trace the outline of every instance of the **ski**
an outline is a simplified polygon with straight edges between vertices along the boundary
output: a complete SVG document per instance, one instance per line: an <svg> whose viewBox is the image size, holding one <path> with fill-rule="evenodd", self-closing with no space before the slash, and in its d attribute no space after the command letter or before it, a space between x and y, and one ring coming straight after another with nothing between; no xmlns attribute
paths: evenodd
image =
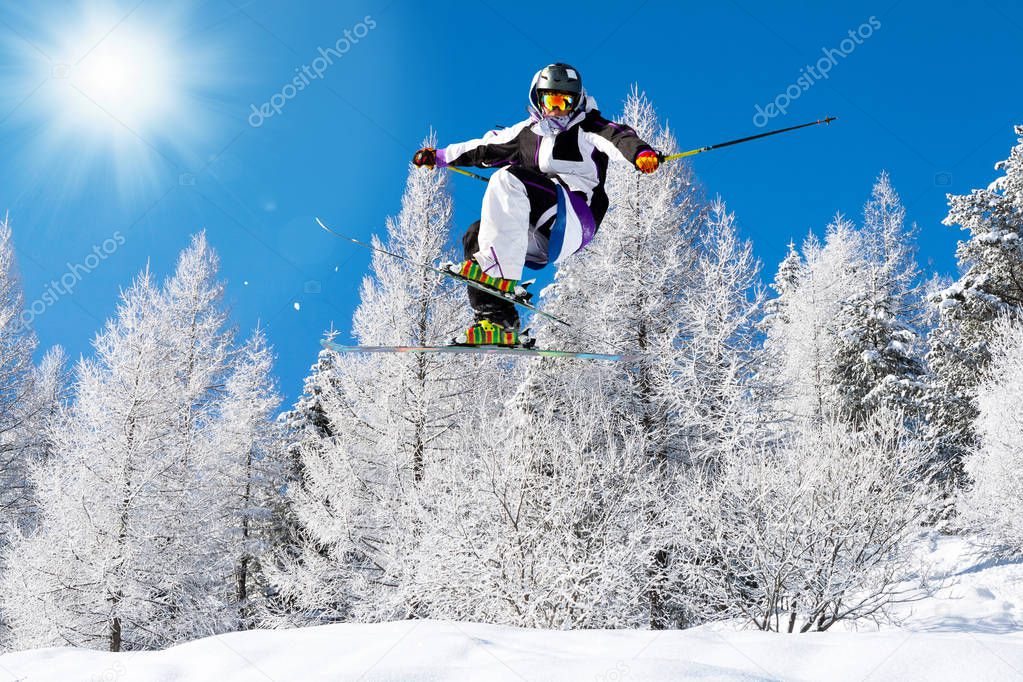
<svg viewBox="0 0 1023 682"><path fill-rule="evenodd" d="M383 353L466 354L501 355L529 357L552 357L626 362L638 360L640 356L628 354L608 354L516 347L455 345L439 346L356 346L344 345L323 339L320 344L325 348L340 353Z"/></svg>
<svg viewBox="0 0 1023 682"><path fill-rule="evenodd" d="M352 242L365 248L385 254L423 268L429 271L440 274L498 298L505 300L565 326L571 326L568 322L552 314L548 313L529 303L523 301L511 295L507 295L449 271L425 263L421 263L400 254L392 252L344 235L327 226L317 217L316 221L322 229L338 237Z"/></svg>

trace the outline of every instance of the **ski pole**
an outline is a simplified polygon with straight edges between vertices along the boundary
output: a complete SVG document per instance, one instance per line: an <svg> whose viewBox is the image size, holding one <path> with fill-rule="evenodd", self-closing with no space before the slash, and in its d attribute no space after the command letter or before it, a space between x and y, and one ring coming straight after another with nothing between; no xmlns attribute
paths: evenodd
<svg viewBox="0 0 1023 682"><path fill-rule="evenodd" d="M758 139L824 123L827 124L838 119L835 117L827 117L823 119L759 134L699 148L666 156L662 160L666 162L694 155L701 153Z"/></svg>

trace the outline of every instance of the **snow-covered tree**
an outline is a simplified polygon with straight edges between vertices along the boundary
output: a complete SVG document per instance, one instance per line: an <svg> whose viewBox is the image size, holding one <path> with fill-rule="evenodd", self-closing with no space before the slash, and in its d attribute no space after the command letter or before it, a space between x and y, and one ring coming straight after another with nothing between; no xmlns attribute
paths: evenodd
<svg viewBox="0 0 1023 682"><path fill-rule="evenodd" d="M967 455L964 462L969 483L959 505L963 520L987 542L1001 552L1017 556L1023 554L1023 509L1019 506L1023 495L1023 323L1018 319L1003 318L995 326L991 346L991 357L984 379L978 388L976 429L979 439L979 450Z"/></svg>
<svg viewBox="0 0 1023 682"><path fill-rule="evenodd" d="M838 387L841 413L855 424L881 405L898 406L913 418L919 404L924 372L922 350L916 323L920 316L920 294L919 273L914 256L914 228L905 226L905 210L886 173L882 172L874 185L871 198L866 204L860 237L863 250L861 271L854 288L846 292L836 323L837 342L834 380Z"/></svg>
<svg viewBox="0 0 1023 682"><path fill-rule="evenodd" d="M708 541L716 550L693 581L718 601L718 617L738 617L763 630L798 632L826 630L841 620L885 619L895 604L920 598L925 592L915 578L914 542L937 493L921 473L931 455L923 443L905 430L903 414L882 406L855 427L832 415L819 423L807 418L797 421L780 447L753 447L734 450L717 482L689 504L691 522L711 531Z"/></svg>
<svg viewBox="0 0 1023 682"><path fill-rule="evenodd" d="M804 241L801 265L791 252L785 259L786 272L775 281L781 297L775 300L766 324L766 349L771 357L770 373L773 381L780 391L772 408L783 418L810 419L820 422L841 410L840 390L836 380L840 339L836 326L849 296L858 290L865 267L861 235L850 221L840 215L828 226L823 245L812 235Z"/></svg>
<svg viewBox="0 0 1023 682"><path fill-rule="evenodd" d="M759 279L759 263L753 255L752 244L740 238L734 216L719 197L711 204L698 241L699 253L680 311L678 344L680 352L675 371L675 381L685 389L679 392L673 418L683 425L684 442L689 461L708 471L716 470L718 459L742 440L762 437L764 413L754 402L768 400L773 389L763 378L763 355L757 329L758 320L763 313L764 298Z"/></svg>
<svg viewBox="0 0 1023 682"><path fill-rule="evenodd" d="M66 644L117 650L155 647L228 629L235 624L222 596L236 558L219 552L222 527L220 467L210 435L226 370L228 335L223 329L225 314L220 306L221 286L216 280L216 257L201 234L182 254L174 275L159 289L145 271L123 295L116 315L94 340L95 358L80 361L75 373L74 400L52 434L53 455L33 472L38 492L39 520L37 529L16 538L8 555L10 569L0 585L4 611L13 631L13 645L21 647Z"/></svg>
<svg viewBox="0 0 1023 682"><path fill-rule="evenodd" d="M765 359L757 329L763 310L764 297L758 279L759 264L753 257L751 243L740 240L733 216L719 198L712 203L701 231L698 256L682 310L676 379L681 389L673 419L682 426L688 465L678 470L669 491L673 502L666 511L669 522L662 525L660 543L671 548L666 569L670 609L675 625L690 625L717 618L721 602L699 578L707 569L707 565L722 560L710 540L714 535L699 514L692 513L691 505L704 498L715 484L733 453L771 442L770 413L765 407L777 392L764 368Z"/></svg>
<svg viewBox="0 0 1023 682"><path fill-rule="evenodd" d="M25 323L23 294L16 266L12 232L5 216L0 223L0 575L5 570L6 558L3 554L9 541L20 533L29 531L37 523L36 494L31 478L32 467L50 456L53 447L48 435L64 398L67 382L64 353L58 346L48 352L38 366L32 365L32 356L37 346L35 335ZM3 621L0 614L0 623L6 628L9 624Z"/></svg>
<svg viewBox="0 0 1023 682"><path fill-rule="evenodd" d="M26 327L22 316L24 301L16 264L11 228L6 217L0 223L0 526L18 526L25 523L33 494L27 477L35 438L26 427L39 406L35 406L32 355L36 347L35 335ZM0 529L0 546L6 533Z"/></svg>
<svg viewBox="0 0 1023 682"><path fill-rule="evenodd" d="M915 422L922 365L915 326L919 319L919 288L910 231L904 226L904 211L885 173L880 175L867 206L862 230L840 215L829 225L822 245L811 234L799 255L791 246L773 286L779 296L769 303L764 325L771 401L762 407L774 418L768 439L744 441L727 454L720 477L706 485L692 484L685 490L690 512L682 522L711 538L702 554L692 552L697 569L682 573L685 580L707 596L707 606L721 617L738 616L763 629L793 631L823 630L843 619L882 618L892 604L921 595L917 590L904 591L902 581L912 574L912 542L923 518L933 508L935 494L927 465L931 451L907 427Z"/></svg>
<svg viewBox="0 0 1023 682"><path fill-rule="evenodd" d="M224 547L219 551L235 558L233 598L225 598L237 610L240 628L253 626L261 591L266 586L260 559L288 540L289 518L284 496L290 469L283 443L282 427L273 418L280 401L272 376L273 357L262 329L257 328L232 362L233 371L226 381L213 438L213 446L224 488L220 501L223 511Z"/></svg>
<svg viewBox="0 0 1023 682"><path fill-rule="evenodd" d="M296 624L319 619L321 614L335 614L325 619L336 619L347 612L348 591L344 572L321 561L330 562L329 553L318 546L316 538L322 526L306 532L292 506L294 501L307 493L306 481L315 486L329 472L317 471L306 475L304 462L327 462L334 445L333 428L324 399L341 388L336 371L339 354L322 349L304 381L303 392L292 408L279 416L278 422L283 431L285 464L287 471L284 483L285 527L263 562L267 578L266 599L256 604L263 622L274 625ZM312 617L302 609L315 602L317 615ZM338 332L332 329L325 336L331 340L335 339ZM281 583L287 583L288 587L282 591ZM301 589L306 591L305 596L298 596ZM325 499L321 498L321 504L329 504Z"/></svg>
<svg viewBox="0 0 1023 682"><path fill-rule="evenodd" d="M765 309L766 313L762 324L765 329L769 329L773 325L789 324L790 320L787 314L787 305L798 285L803 268L803 260L794 242L790 241L788 245L788 251L785 257L780 263L774 279L770 286L776 295L765 303Z"/></svg>
<svg viewBox="0 0 1023 682"><path fill-rule="evenodd" d="M433 544L457 547L459 567L484 566L491 583L484 588L466 584L468 571L455 577L454 597L445 603L445 613L463 612L506 623L555 625L559 627L638 624L664 627L671 624L667 573L669 533L664 532L664 504L676 470L696 457L686 447L685 427L677 417L684 392L680 375L686 303L698 254L697 237L704 211L701 194L686 164L668 164L649 178L611 159L608 184L609 210L593 243L561 266L544 296L544 308L573 323L568 329L535 319L535 330L544 346L642 353L642 360L624 365L584 362L532 363L519 367L517 391L500 386L479 426L463 430L467 451L478 457L470 439L487 436L481 447L497 451L463 465L474 484L468 499L455 505L463 516L471 506L481 510L478 523L437 522ZM670 131L661 127L648 98L634 90L626 101L622 120L658 149L669 152L676 146ZM579 598L569 605L560 601L568 589ZM567 484L580 492L574 498L560 491ZM478 605L472 599L482 588L488 596Z"/></svg>
<svg viewBox="0 0 1023 682"><path fill-rule="evenodd" d="M53 434L56 455L34 473L40 500L40 528L17 541L8 556L11 568L2 585L5 616L12 627L14 647L32 647L68 644L119 649L125 642L124 631L132 632L136 623L146 629L162 586L148 579L160 540L152 525L158 513L154 498L141 492L153 489L164 467L155 467L165 420L153 420L154 407L162 388L144 377L160 359L154 334L146 331L155 314L157 293L148 275L142 275L124 295L117 316L96 339L97 361L80 361L75 373L75 403L64 420L63 429Z"/></svg>
<svg viewBox="0 0 1023 682"><path fill-rule="evenodd" d="M978 445L974 424L977 417L975 390L990 359L996 319L1003 315L1018 315L1023 309L1023 245L1020 240L1023 217L1023 125L1015 128L1019 141L1008 158L994 167L1003 173L984 189L976 189L967 195L949 195L949 213L943 222L947 225L958 225L971 236L960 243L956 252L961 275L951 286L932 296L931 300L938 309L938 323L928 337L929 350L928 361L930 378L926 401L931 441L936 444L939 460L945 464L952 481L961 482L963 458Z"/></svg>
<svg viewBox="0 0 1023 682"><path fill-rule="evenodd" d="M641 353L642 359L628 366L585 363L560 363L556 366L536 365L526 379L526 396L566 394L568 384L593 385L588 400L610 404L617 413L631 416L639 430L628 437L642 443L642 455L658 474L649 480L663 490L657 500L666 498L677 468L694 460L685 447L684 427L674 416L685 389L676 372L680 362L686 299L697 257L697 237L705 211L703 196L690 167L684 163L666 164L651 176L643 176L626 164L610 163L608 173L609 210L596 237L588 248L560 267L543 305L574 324L571 330L538 323L544 343L557 347L577 348L583 345L607 352ZM652 540L633 560L647 572L647 623L656 628L672 626L667 593L668 546L655 546ZM620 119L658 150L669 154L677 148L671 129L661 125L649 99L635 88L626 100ZM640 527L657 528L664 515L660 504L642 511L642 516L632 521ZM610 452L621 450L616 443L592 446ZM533 446L546 451L554 446L538 443Z"/></svg>
<svg viewBox="0 0 1023 682"><path fill-rule="evenodd" d="M384 619L420 614L426 606L413 591L415 550L421 538L423 506L432 503L433 467L449 454L463 406L471 401L473 364L442 357L418 354L331 357L329 373L320 370L311 396L303 397L300 438L293 447L302 479L288 489L301 532L298 546L279 558L280 566L272 573L280 603L286 605L285 620ZM377 252L362 287L362 301L355 314L353 335L362 344L420 345L447 342L466 321L464 295L437 276ZM388 221L386 248L419 262L434 261L443 255L450 238L452 206L444 174L411 167L399 216ZM309 410L322 411L328 422L323 424Z"/></svg>
<svg viewBox="0 0 1023 682"><path fill-rule="evenodd" d="M457 450L437 467L446 487L432 506L418 554L415 591L429 606L430 616L543 628L643 627L649 622L647 562L637 560L648 556L658 520L650 511L663 506L659 476L648 455L642 428L630 414L618 412L612 402L592 399L606 388L599 385L568 382L555 394L534 394L525 389L509 404L505 385L487 385L462 423Z"/></svg>

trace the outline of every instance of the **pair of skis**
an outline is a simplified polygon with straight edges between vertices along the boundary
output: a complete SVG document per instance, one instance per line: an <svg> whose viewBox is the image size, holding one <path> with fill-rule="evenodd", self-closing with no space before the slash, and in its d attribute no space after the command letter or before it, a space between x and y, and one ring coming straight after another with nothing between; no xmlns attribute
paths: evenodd
<svg viewBox="0 0 1023 682"><path fill-rule="evenodd" d="M519 347L458 345L436 346L354 346L339 344L332 341L324 340L320 344L333 351L344 353L371 353L480 354L535 357L553 357L615 361L629 361L637 359L637 355L615 354L605 354L582 352ZM445 269L429 264L417 262L405 256L353 238L333 230L317 217L316 221L322 229L336 236L368 249L379 252L457 281L536 313L562 325L569 326L566 321L542 310L533 305L514 296L497 291Z"/></svg>

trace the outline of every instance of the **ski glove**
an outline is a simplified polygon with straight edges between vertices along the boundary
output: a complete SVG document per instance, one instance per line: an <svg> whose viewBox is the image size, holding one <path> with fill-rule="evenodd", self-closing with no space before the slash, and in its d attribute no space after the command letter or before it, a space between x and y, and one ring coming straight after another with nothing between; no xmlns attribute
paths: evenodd
<svg viewBox="0 0 1023 682"><path fill-rule="evenodd" d="M652 173L658 169L659 163L659 155L655 152L647 150L640 153L635 160L636 167L642 172L646 174Z"/></svg>
<svg viewBox="0 0 1023 682"><path fill-rule="evenodd" d="M416 152L413 159L413 164L419 167L426 166L432 168L436 163L436 149L427 147Z"/></svg>

